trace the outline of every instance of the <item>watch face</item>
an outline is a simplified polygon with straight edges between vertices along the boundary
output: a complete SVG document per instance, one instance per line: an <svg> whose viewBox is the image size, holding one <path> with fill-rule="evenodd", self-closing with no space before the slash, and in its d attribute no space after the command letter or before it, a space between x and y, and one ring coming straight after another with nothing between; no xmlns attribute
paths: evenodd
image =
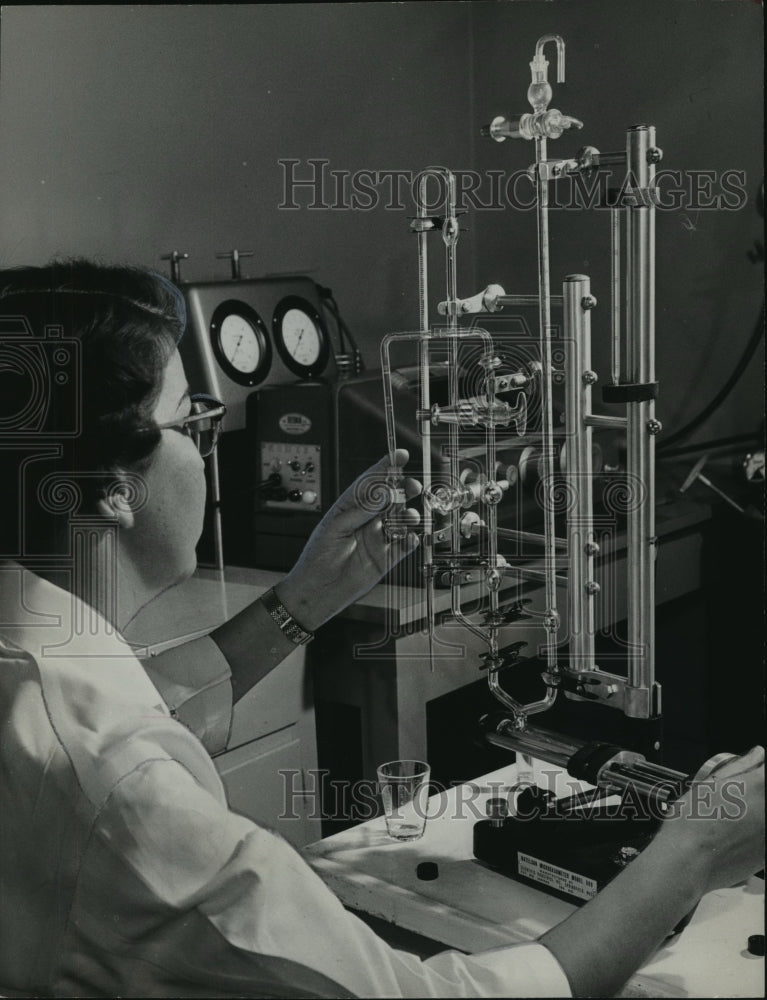
<svg viewBox="0 0 767 1000"><path fill-rule="evenodd" d="M271 353L266 328L262 320L254 310L243 302L228 300L217 307L211 320L210 329L214 353L223 371L234 381L247 386L256 385L264 379L270 367Z"/></svg>
<svg viewBox="0 0 767 1000"><path fill-rule="evenodd" d="M281 301L277 307L273 319L273 328L276 345L282 359L291 371L302 377L311 377L321 374L327 366L329 355L329 337L321 317L317 310L306 300L296 296L288 296Z"/></svg>

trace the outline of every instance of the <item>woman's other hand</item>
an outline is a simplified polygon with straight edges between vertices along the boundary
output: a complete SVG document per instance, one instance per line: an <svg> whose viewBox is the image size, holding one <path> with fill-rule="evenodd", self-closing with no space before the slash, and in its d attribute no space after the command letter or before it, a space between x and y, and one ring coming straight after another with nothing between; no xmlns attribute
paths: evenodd
<svg viewBox="0 0 767 1000"><path fill-rule="evenodd" d="M688 792L673 805L671 814L655 839L666 839L678 850L706 862L706 883L702 888L703 892L736 884L758 871L764 865L764 748L757 746L742 756L728 756L718 762L710 761L697 774Z"/></svg>

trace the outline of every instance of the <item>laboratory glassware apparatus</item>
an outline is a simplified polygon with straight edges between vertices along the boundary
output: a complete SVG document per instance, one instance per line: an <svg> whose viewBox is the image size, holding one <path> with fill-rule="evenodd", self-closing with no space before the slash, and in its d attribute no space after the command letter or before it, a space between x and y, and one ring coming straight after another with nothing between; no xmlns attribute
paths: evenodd
<svg viewBox="0 0 767 1000"><path fill-rule="evenodd" d="M660 715L660 688L654 678L654 594L655 526L654 441L662 426L655 416L654 303L655 226L653 192L655 165L661 158L653 126L637 125L627 129L625 150L607 153L585 145L573 159L549 159L546 145L582 122L549 106L552 96L544 48L556 44L558 82L565 82L565 43L558 35L544 35L536 44L527 96L533 110L516 118L497 117L481 132L499 143L511 138L534 142L535 162L528 170L536 193L538 294L508 296L499 284L463 300L457 294L456 247L460 233L454 174L440 166L421 174L417 215L410 226L417 233L420 318L419 331L389 334L381 344L381 361L391 466L388 481L394 503L384 528L392 539L409 530L401 512L406 502L394 456L396 437L391 351L394 344L414 340L418 348L423 494L421 555L431 659L435 659L435 577L449 580L452 619L484 641L488 685L504 712L484 721L487 742L565 768L572 777L595 784L604 794L630 789L663 812L690 782L686 775L650 761L641 753L598 741L584 742L531 725L530 718L551 708L560 692L568 698L618 708L629 719L654 719ZM594 414L591 394L598 377L591 367L591 313L597 304L587 275L566 276L561 295L552 295L549 260L549 186L559 179L590 174L601 166L626 170L618 197L610 205L611 301L611 378L603 388L603 401L625 404L625 416ZM627 449L624 489L627 541L627 668L625 676L600 669L595 658L595 599L600 590L595 563L600 549L594 529L592 431L610 427L626 435ZM494 475L499 430L524 435L529 407L533 401L540 412L542 534L498 528L497 507L509 485L510 472ZM540 617L545 658L543 695L534 702L519 701L508 689L520 643L502 646L502 631L525 613L521 601L504 608L499 594L505 574L544 582L545 610ZM492 334L478 325L460 326L460 317L537 304L539 335L537 360L507 371L496 352ZM430 325L426 241L439 232L445 245L446 299L438 305L442 325ZM468 482L460 463L460 439L465 431L484 431L485 475ZM543 550L543 570L509 565L498 548L505 539L538 542ZM565 382L565 472L557 468L552 382ZM471 337L480 345L472 391L461 393L458 360L460 346ZM462 605L462 588L470 559L486 598L482 614L468 613ZM435 351L447 358L448 404L431 403L430 386ZM552 359L552 306L563 307L565 359L563 370ZM433 476L431 436L446 425L448 475ZM441 214L427 210L426 186L431 178L443 186L444 201ZM558 537L555 515L563 478L568 521L565 537ZM567 657L561 655L563 628L557 597L567 587ZM504 801L488 824L503 826ZM479 539L468 557L464 550L467 539ZM622 277L622 240L627 248ZM502 398L516 389L514 403Z"/></svg>

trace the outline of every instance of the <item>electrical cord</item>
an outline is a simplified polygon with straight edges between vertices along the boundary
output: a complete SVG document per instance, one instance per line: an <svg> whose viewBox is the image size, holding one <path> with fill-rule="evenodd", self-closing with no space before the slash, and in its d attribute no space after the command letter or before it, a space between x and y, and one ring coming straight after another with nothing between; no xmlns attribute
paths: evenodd
<svg viewBox="0 0 767 1000"><path fill-rule="evenodd" d="M341 352L345 353L347 349L344 334L344 329L345 325L341 322L337 305L330 289L318 286L324 305L333 316L338 333Z"/></svg>
<svg viewBox="0 0 767 1000"><path fill-rule="evenodd" d="M341 316L339 307L330 288L316 284L323 303L332 314L337 327L342 353L346 352L346 340L348 340L353 355L355 374L360 374L365 368L361 353L355 339L346 323Z"/></svg>
<svg viewBox="0 0 767 1000"><path fill-rule="evenodd" d="M345 336L349 342L355 362L355 371L358 375L364 367L361 360L361 354L348 326L341 316L340 310L334 297L331 292L327 299L327 303L336 321L341 337Z"/></svg>
<svg viewBox="0 0 767 1000"><path fill-rule="evenodd" d="M732 390L743 374L754 355L764 333L764 325L765 313L763 301L758 320L742 355L729 378L712 400L693 418L689 422L669 436L663 439L657 446L658 451L664 450L674 443L685 437L706 421L715 412Z"/></svg>

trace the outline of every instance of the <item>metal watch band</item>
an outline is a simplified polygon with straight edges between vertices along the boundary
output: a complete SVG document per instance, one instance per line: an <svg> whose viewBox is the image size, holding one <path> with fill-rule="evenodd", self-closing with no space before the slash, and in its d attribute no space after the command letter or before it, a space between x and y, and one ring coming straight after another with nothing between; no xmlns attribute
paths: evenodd
<svg viewBox="0 0 767 1000"><path fill-rule="evenodd" d="M290 614L280 601L275 592L274 587L261 596L261 602L270 616L289 639L297 645L305 645L314 638L313 633L306 631Z"/></svg>

